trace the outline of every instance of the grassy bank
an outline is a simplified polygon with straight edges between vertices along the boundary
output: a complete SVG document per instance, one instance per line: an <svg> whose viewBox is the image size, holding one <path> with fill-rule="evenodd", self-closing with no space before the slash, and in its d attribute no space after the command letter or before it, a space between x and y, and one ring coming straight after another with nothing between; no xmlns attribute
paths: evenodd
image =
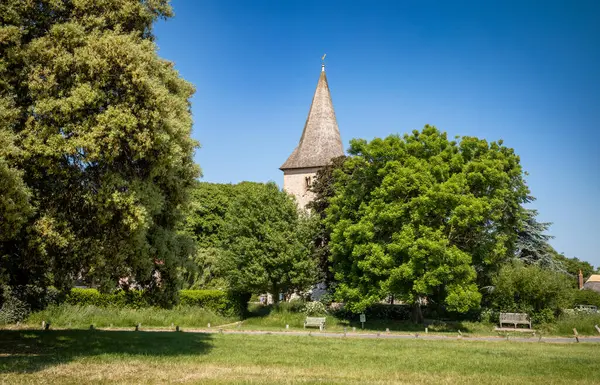
<svg viewBox="0 0 600 385"><path fill-rule="evenodd" d="M63 304L59 306L52 306L43 311L32 314L24 324L29 327L38 329L43 321L51 322L53 328L68 328L87 329L92 324L99 328L132 328L139 323L145 328L170 328L174 325L189 329L205 328L209 322L212 327L227 325L223 328L249 330L286 330L286 324L292 330L302 330L306 316L297 309L287 305L265 307L251 304L249 316L238 325L239 318L227 317L193 306L184 306L172 309L143 308L139 309L111 307L79 306ZM600 323L600 314L592 315L579 314L575 316L562 316L556 323L534 327L544 335L573 336L573 327L582 335L594 336L599 334L593 326ZM445 322L435 321L427 325L429 334L457 335L459 331L465 336L495 336L499 334L494 329L496 325L476 322ZM368 318L364 330L371 332L384 332L388 328L390 332L405 333L425 333L425 326L406 321ZM353 327L358 331L363 330L360 321L339 318L332 314L327 314L326 330L336 332L351 331ZM522 333L512 332L518 335Z"/></svg>
<svg viewBox="0 0 600 385"><path fill-rule="evenodd" d="M515 383L546 384L550 383L587 384L597 381L594 373L600 365L596 344L566 344L499 342L402 340L322 338L314 337L235 335L166 332L80 331L3 331L0 335L0 383L78 384L83 383L205 383L218 384L241 383L276 384L287 383L329 383L333 384L396 383L481 383L496 384Z"/></svg>
<svg viewBox="0 0 600 385"><path fill-rule="evenodd" d="M92 323L97 327L132 327L139 323L144 327L153 327L158 328L171 327L172 324L184 327L205 327L209 322L213 325L220 325L234 322L238 319L225 317L198 307L184 306L172 309L148 308L135 309L129 308L85 306L63 304L59 306L52 306L42 311L30 315L25 324L32 327L37 327L41 325L42 321L51 322L53 326L63 328L88 328Z"/></svg>

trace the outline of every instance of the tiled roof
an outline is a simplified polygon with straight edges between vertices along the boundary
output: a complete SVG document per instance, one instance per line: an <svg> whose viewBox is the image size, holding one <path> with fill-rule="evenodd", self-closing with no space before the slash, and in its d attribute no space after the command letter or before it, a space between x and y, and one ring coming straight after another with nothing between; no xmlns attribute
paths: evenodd
<svg viewBox="0 0 600 385"><path fill-rule="evenodd" d="M344 155L343 147L326 77L324 67L321 72L303 132L298 145L286 161L280 168L281 170L302 168L321 167L329 164L332 158Z"/></svg>

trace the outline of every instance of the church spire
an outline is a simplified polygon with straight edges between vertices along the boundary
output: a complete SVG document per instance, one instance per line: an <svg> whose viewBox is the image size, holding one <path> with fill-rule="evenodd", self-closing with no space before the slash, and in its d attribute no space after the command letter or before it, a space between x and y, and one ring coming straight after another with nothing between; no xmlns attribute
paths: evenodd
<svg viewBox="0 0 600 385"><path fill-rule="evenodd" d="M344 155L343 147L329 89L325 71L324 57L323 55L322 69L301 138L298 145L287 160L280 168L281 170L307 168L322 167L330 163L331 159L340 156Z"/></svg>

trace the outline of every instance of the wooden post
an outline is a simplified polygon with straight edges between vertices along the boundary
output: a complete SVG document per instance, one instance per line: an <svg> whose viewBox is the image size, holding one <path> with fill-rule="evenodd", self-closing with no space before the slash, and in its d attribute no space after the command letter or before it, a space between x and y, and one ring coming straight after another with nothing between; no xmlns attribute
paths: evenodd
<svg viewBox="0 0 600 385"><path fill-rule="evenodd" d="M211 324L209 322L207 325L208 328L211 328Z"/></svg>
<svg viewBox="0 0 600 385"><path fill-rule="evenodd" d="M289 324L286 324L286 330L290 329L289 328Z"/></svg>
<svg viewBox="0 0 600 385"><path fill-rule="evenodd" d="M177 325L175 330L177 331L175 332L179 332L180 330L180 329L179 325Z"/></svg>
<svg viewBox="0 0 600 385"><path fill-rule="evenodd" d="M597 333L600 333L600 327L597 325L595 325L595 329L599 332Z"/></svg>
<svg viewBox="0 0 600 385"><path fill-rule="evenodd" d="M428 327L425 327L425 333L428 334Z"/></svg>
<svg viewBox="0 0 600 385"><path fill-rule="evenodd" d="M576 329L577 328L573 328L574 333L575 337L575 338L578 344L580 342L579 339L578 333Z"/></svg>
<svg viewBox="0 0 600 385"><path fill-rule="evenodd" d="M89 328L89 330L94 330L94 326L92 323Z"/></svg>
<svg viewBox="0 0 600 385"><path fill-rule="evenodd" d="M389 328L386 328L386 333L389 334L390 332Z"/></svg>
<svg viewBox="0 0 600 385"><path fill-rule="evenodd" d="M48 321L45 326L45 329L43 330L49 330L49 329L51 325L50 321L49 323Z"/></svg>
<svg viewBox="0 0 600 385"><path fill-rule="evenodd" d="M45 329L46 322L44 321L42 321L41 326L42 330L46 330Z"/></svg>
<svg viewBox="0 0 600 385"><path fill-rule="evenodd" d="M139 331L139 330L141 326L141 325L139 322L137 325L136 323L135 330L135 331Z"/></svg>

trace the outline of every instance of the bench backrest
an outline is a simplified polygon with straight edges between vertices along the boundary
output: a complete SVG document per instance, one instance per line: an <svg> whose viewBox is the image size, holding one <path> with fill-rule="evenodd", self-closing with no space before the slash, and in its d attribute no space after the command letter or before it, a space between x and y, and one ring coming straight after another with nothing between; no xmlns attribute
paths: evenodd
<svg viewBox="0 0 600 385"><path fill-rule="evenodd" d="M500 320L503 321L529 321L529 317L528 314L524 313L500 313Z"/></svg>
<svg viewBox="0 0 600 385"><path fill-rule="evenodd" d="M326 317L307 317L306 319L306 323L325 323L326 321Z"/></svg>

